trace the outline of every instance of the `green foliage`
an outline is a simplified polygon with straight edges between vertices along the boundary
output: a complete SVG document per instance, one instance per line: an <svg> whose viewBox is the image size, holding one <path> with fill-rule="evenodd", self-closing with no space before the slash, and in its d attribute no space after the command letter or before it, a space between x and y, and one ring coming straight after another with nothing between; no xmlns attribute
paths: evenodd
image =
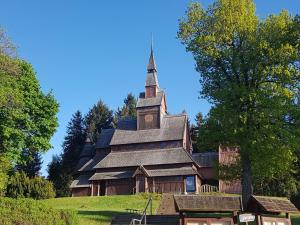
<svg viewBox="0 0 300 225"><path fill-rule="evenodd" d="M28 176L31 178L38 176L40 171L42 162L41 155L39 152L30 150L31 149L23 149L21 155L21 157L18 163L15 168L16 168L17 171L22 171Z"/></svg>
<svg viewBox="0 0 300 225"><path fill-rule="evenodd" d="M70 189L69 187L73 179L73 175L77 168L77 165L79 161L81 152L86 138L86 128L84 120L80 111L76 111L68 124L67 131L62 147L63 149L61 156L54 156L52 162L48 166L48 179L53 182L56 191L57 197L63 197L70 196Z"/></svg>
<svg viewBox="0 0 300 225"><path fill-rule="evenodd" d="M31 179L23 172L18 172L16 173L10 177L7 187L6 196L14 198L23 198L44 199L51 198L55 197L55 192L53 186L53 184L49 181L41 177L37 176Z"/></svg>
<svg viewBox="0 0 300 225"><path fill-rule="evenodd" d="M0 196L4 196L6 189L6 188L8 181L9 176L8 175L9 170L10 172L11 167L10 163L7 157L6 157L2 154L0 154Z"/></svg>
<svg viewBox="0 0 300 225"><path fill-rule="evenodd" d="M131 93L130 92L124 100L124 104L120 109L119 106L116 112L115 111L114 119L114 123L117 124L118 120L122 118L136 118L136 108L137 100L133 94Z"/></svg>
<svg viewBox="0 0 300 225"><path fill-rule="evenodd" d="M101 100L99 100L90 110L86 116L86 122L89 135L90 139L94 144L96 142L97 138L103 129L110 128L112 127L113 117L113 111L109 109L109 107Z"/></svg>
<svg viewBox="0 0 300 225"><path fill-rule="evenodd" d="M73 179L73 177L69 174L67 174L63 171L62 166L62 158L58 156L53 156L53 158L49 165L48 166L48 178L53 184L55 189L56 195L56 197L63 197L70 196L70 189L69 187Z"/></svg>
<svg viewBox="0 0 300 225"><path fill-rule="evenodd" d="M178 35L188 51L192 52L196 61L196 68L200 75L200 82L202 86L201 96L207 99L213 106L202 126L210 130L203 133L212 144L235 145L240 146L241 152L242 177L244 200L251 194L252 181L279 179L283 177L294 179L290 174L294 172L296 159L295 154L300 145L300 132L299 127L300 109L296 100L299 93L300 76L299 63L300 42L299 37L299 20L283 11L278 15L272 15L260 21L255 14L255 6L252 0L218 0L205 11L200 4L194 3L189 7L185 17L180 22L180 29Z"/></svg>
<svg viewBox="0 0 300 225"><path fill-rule="evenodd" d="M30 199L20 199L0 198L0 224L7 225L13 225L17 224L28 225L70 225L77 224L77 217L74 211L66 210L59 210L48 207L44 204L40 202Z"/></svg>

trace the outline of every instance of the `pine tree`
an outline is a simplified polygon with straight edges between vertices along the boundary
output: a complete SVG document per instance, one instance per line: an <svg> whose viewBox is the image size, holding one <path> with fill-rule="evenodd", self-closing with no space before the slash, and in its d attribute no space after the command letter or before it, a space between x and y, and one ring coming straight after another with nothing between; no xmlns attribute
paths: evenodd
<svg viewBox="0 0 300 225"><path fill-rule="evenodd" d="M42 161L41 155L39 152L28 149L23 149L22 151L21 158L21 162L19 162L16 166L16 170L21 171L23 171L28 177L32 178L39 175L39 173L41 169Z"/></svg>
<svg viewBox="0 0 300 225"><path fill-rule="evenodd" d="M76 111L68 125L67 129L67 133L64 139L63 146L62 144L63 149L62 158L62 168L66 174L71 174L76 170L76 166L79 160L79 157L82 149L85 142L86 136L86 130L85 126L84 119L80 111Z"/></svg>
<svg viewBox="0 0 300 225"><path fill-rule="evenodd" d="M137 100L132 93L131 94L130 92L124 100L124 104L120 109L118 106L118 108L114 115L114 123L117 124L118 120L124 118L136 118L136 108Z"/></svg>
<svg viewBox="0 0 300 225"><path fill-rule="evenodd" d="M69 186L74 178L73 176L76 171L76 167L79 161L79 157L83 147L86 137L86 129L84 119L80 111L76 111L70 121L67 128L67 133L64 139L63 146L62 144L63 150L61 156L54 156L51 163L48 166L48 179L53 182L56 192L57 196L61 197L70 195L70 191Z"/></svg>
<svg viewBox="0 0 300 225"><path fill-rule="evenodd" d="M101 100L99 101L92 107L86 116L86 124L89 135L89 137L94 144L102 130L103 129L111 128L113 124L112 125L113 119L113 111L109 109L107 105Z"/></svg>

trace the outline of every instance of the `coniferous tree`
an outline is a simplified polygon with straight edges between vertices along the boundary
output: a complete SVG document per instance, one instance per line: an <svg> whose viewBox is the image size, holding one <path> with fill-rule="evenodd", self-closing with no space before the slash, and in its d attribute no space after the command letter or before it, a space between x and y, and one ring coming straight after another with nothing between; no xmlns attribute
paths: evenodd
<svg viewBox="0 0 300 225"><path fill-rule="evenodd" d="M57 196L61 197L70 195L70 191L69 186L73 179L74 179L73 175L76 171L76 167L79 161L80 154L82 150L86 137L86 131L84 119L80 111L76 111L67 127L67 133L64 139L63 146L62 144L63 150L61 156L54 156L51 163L48 166L48 179L53 182L56 192Z"/></svg>
<svg viewBox="0 0 300 225"><path fill-rule="evenodd" d="M16 166L16 170L18 171L22 171L30 178L34 178L32 177L38 176L41 169L42 161L41 155L39 152L30 150L31 149L23 149L22 152L21 156L21 160Z"/></svg>
<svg viewBox="0 0 300 225"><path fill-rule="evenodd" d="M136 118L136 108L137 100L132 93L129 93L125 99L124 100L124 104L120 109L118 106L118 108L114 115L114 123L117 124L118 120L122 118Z"/></svg>
<svg viewBox="0 0 300 225"><path fill-rule="evenodd" d="M92 107L86 116L86 124L89 136L89 137L94 144L102 130L103 129L105 129L113 127L113 111L109 109L109 108L101 99L100 101L99 101Z"/></svg>
<svg viewBox="0 0 300 225"><path fill-rule="evenodd" d="M80 154L86 139L86 131L84 119L80 111L76 111L68 125L67 129L67 133L64 139L63 146L62 144L63 149L62 158L62 168L65 174L71 174L76 170L77 162L78 164Z"/></svg>

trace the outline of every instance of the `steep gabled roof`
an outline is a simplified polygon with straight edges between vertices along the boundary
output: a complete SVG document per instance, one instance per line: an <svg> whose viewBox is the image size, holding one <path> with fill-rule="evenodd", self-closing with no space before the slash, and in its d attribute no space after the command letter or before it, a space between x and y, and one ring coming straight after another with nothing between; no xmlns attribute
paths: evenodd
<svg viewBox="0 0 300 225"><path fill-rule="evenodd" d="M96 147L97 148L108 148L109 146L109 144L113 135L114 131L114 129L103 129L97 140Z"/></svg>
<svg viewBox="0 0 300 225"><path fill-rule="evenodd" d="M200 167L211 167L215 166L218 162L218 156L219 158L218 152L207 152L203 153L193 153L192 156L193 158L197 163Z"/></svg>
<svg viewBox="0 0 300 225"><path fill-rule="evenodd" d="M183 138L187 116L185 115L174 115L172 116L168 115L163 116L160 129L136 130L130 130L116 129L112 138L110 145L119 145L128 144L156 142L165 141L178 140L182 140ZM132 123L136 123L136 121L132 119Z"/></svg>
<svg viewBox="0 0 300 225"><path fill-rule="evenodd" d="M172 164L185 163L189 163L193 162L184 149L180 148L172 148L174 149L144 150L125 152L112 152L109 154L94 167L95 169L106 168L127 167L145 165L143 166L152 165Z"/></svg>

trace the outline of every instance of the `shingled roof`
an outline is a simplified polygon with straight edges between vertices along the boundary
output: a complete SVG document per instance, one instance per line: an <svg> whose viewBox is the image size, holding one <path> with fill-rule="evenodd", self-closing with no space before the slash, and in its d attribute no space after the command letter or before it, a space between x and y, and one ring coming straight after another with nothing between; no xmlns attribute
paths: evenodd
<svg viewBox="0 0 300 225"><path fill-rule="evenodd" d="M271 197L263 196L252 196L250 201L248 205L248 210L251 211L258 211L268 213L266 212L275 213L284 213L282 212L288 213L292 213L299 212L297 208L286 198Z"/></svg>
<svg viewBox="0 0 300 225"><path fill-rule="evenodd" d="M229 212L240 211L241 209L240 197L216 196L210 196L190 195L174 195L175 202L177 207L178 212Z"/></svg>
<svg viewBox="0 0 300 225"><path fill-rule="evenodd" d="M114 133L114 129L103 129L97 140L96 147L97 148L108 148L111 140Z"/></svg>
<svg viewBox="0 0 300 225"><path fill-rule="evenodd" d="M145 150L125 152L113 152L109 154L94 167L95 169L102 168L125 167L136 166L145 165L143 166L150 165L173 164L180 163L188 163L192 162L191 158L185 150L181 148L172 148L174 149Z"/></svg>
<svg viewBox="0 0 300 225"><path fill-rule="evenodd" d="M100 154L96 154L96 155L83 165L78 171L91 171L95 168L93 167L98 164L105 156L106 155Z"/></svg>
<svg viewBox="0 0 300 225"><path fill-rule="evenodd" d="M95 180L107 180L118 179L129 178L133 176L134 171L130 170L132 171L122 171L106 172L96 173L89 179L90 181Z"/></svg>
<svg viewBox="0 0 300 225"><path fill-rule="evenodd" d="M180 168L175 168L159 169L155 169L147 170L147 172L149 175L149 177L153 177L168 176L175 176L192 175L199 174L191 167L184 167Z"/></svg>
<svg viewBox="0 0 300 225"><path fill-rule="evenodd" d="M163 141L178 140L182 140L183 138L187 117L186 115L166 115L162 118L161 129L136 130L132 130L116 129L112 138L110 145L115 145L132 144L137 143L156 142Z"/></svg>
<svg viewBox="0 0 300 225"><path fill-rule="evenodd" d="M162 90L158 92L157 91L157 95L156 97L148 98L144 98L146 97L142 98L142 97L138 98L137 104L136 107L139 108L153 106L160 106L162 103L162 99L163 101L164 95L165 95L163 91Z"/></svg>
<svg viewBox="0 0 300 225"><path fill-rule="evenodd" d="M70 186L70 188L74 188L89 187L90 185L89 181L90 175L81 175L73 181Z"/></svg>
<svg viewBox="0 0 300 225"><path fill-rule="evenodd" d="M218 161L218 153L216 152L206 152L204 153L193 153L192 155L193 159L197 162L200 167L211 167L215 166Z"/></svg>

